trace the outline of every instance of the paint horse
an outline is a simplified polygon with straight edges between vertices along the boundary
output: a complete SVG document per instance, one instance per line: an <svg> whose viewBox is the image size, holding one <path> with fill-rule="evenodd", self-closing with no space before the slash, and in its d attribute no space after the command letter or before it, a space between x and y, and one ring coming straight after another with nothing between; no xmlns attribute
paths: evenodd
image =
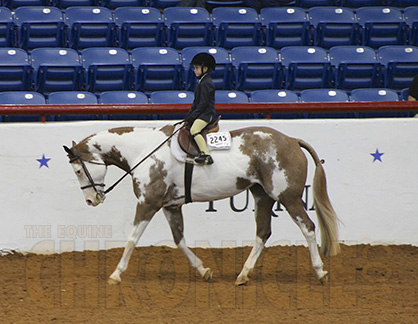
<svg viewBox="0 0 418 324"><path fill-rule="evenodd" d="M255 203L256 241L236 281L236 285L246 284L260 254L271 233L272 208L277 200L283 205L291 217L301 230L308 243L312 264L318 278L322 282L326 281L328 273L323 268L320 252L325 256L338 254L339 250L337 229L338 219L328 197L325 174L322 163L314 149L305 141L289 137L273 129L265 127L250 127L231 131L232 142L230 151L212 151L215 164L207 166L196 166L192 180L191 197L193 202L206 202L231 197L249 188L253 196ZM182 206L185 202L184 171L184 164L173 157L170 147L175 138L172 138L131 173L137 204L134 223L121 259L108 281L109 284L121 283L121 274L126 270L133 250L147 226L157 212L162 209L171 229L175 243L184 253L191 264L205 280L210 280L213 273L211 269L204 267L202 261L187 247L183 234L183 223ZM117 128L103 131L88 137L71 148L64 147L67 153L88 205L96 206L104 201L104 180L108 165L114 165L128 172L138 161L173 134L176 127L169 125L160 129L142 128ZM316 167L313 182L314 204L321 233L321 246L318 250L314 224L307 215L301 198L304 190L307 174L307 159L301 148L307 150L315 162Z"/></svg>

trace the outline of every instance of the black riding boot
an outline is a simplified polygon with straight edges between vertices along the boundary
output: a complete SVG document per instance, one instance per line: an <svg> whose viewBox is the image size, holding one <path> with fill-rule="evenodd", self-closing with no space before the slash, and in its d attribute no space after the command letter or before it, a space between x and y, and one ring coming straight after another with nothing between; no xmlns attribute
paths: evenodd
<svg viewBox="0 0 418 324"><path fill-rule="evenodd" d="M213 159L212 159L211 155L203 154L205 153L201 152L198 157L195 158L195 162L198 164L205 164L210 165L214 163Z"/></svg>

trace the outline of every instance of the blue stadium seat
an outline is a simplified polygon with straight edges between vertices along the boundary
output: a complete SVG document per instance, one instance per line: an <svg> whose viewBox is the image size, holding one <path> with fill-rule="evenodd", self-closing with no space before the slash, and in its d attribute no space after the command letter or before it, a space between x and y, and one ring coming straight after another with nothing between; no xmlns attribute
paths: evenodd
<svg viewBox="0 0 418 324"><path fill-rule="evenodd" d="M218 103L248 103L249 101L248 95L241 91L227 90L219 90L215 92L215 102Z"/></svg>
<svg viewBox="0 0 418 324"><path fill-rule="evenodd" d="M417 46L418 44L418 6L413 6L415 7L408 7L404 9L404 17L406 22L409 27L409 34L408 38L409 40L409 44Z"/></svg>
<svg viewBox="0 0 418 324"><path fill-rule="evenodd" d="M411 6L417 6L418 4L416 0L386 0L387 2L386 4L394 7L405 8Z"/></svg>
<svg viewBox="0 0 418 324"><path fill-rule="evenodd" d="M295 2L295 6L305 8L309 8L319 6L332 6L339 5L339 0L296 0Z"/></svg>
<svg viewBox="0 0 418 324"><path fill-rule="evenodd" d="M356 45L360 44L361 29L359 23L356 21L354 11L348 8L330 7L315 7L308 10L308 14L311 24L314 28L314 45L325 48L329 48L333 46L346 45Z"/></svg>
<svg viewBox="0 0 418 324"><path fill-rule="evenodd" d="M268 89L264 90L258 90L251 92L250 96L251 102L266 103L277 103L284 102L288 103L295 102L295 103L299 101L299 97L297 93L291 90L279 90Z"/></svg>
<svg viewBox="0 0 418 324"><path fill-rule="evenodd" d="M350 95L351 99L351 101L358 101L356 102L363 101L361 102L368 101L399 101L399 97L396 91L392 90L393 89L381 88L363 88L361 89L356 89L352 90Z"/></svg>
<svg viewBox="0 0 418 324"><path fill-rule="evenodd" d="M336 47L332 47L329 51L330 60L335 70L335 82L337 88L346 90L350 89L382 86L382 65L377 61L376 53L372 48L364 46L338 46Z"/></svg>
<svg viewBox="0 0 418 324"><path fill-rule="evenodd" d="M29 50L40 47L65 47L65 25L62 12L60 9L53 7L39 7L33 6L31 7L20 7L15 10L14 18L17 29L17 42L18 46L26 50Z"/></svg>
<svg viewBox="0 0 418 324"><path fill-rule="evenodd" d="M113 90L132 90L133 86L134 71L128 52L123 49L111 48L88 48L81 51L82 65L85 70L86 84L86 90L95 93Z"/></svg>
<svg viewBox="0 0 418 324"><path fill-rule="evenodd" d="M142 7L146 6L148 1L146 0L102 0L102 5L112 10L123 7L129 7L133 8L138 7Z"/></svg>
<svg viewBox="0 0 418 324"><path fill-rule="evenodd" d="M34 73L34 87L36 91L46 94L56 91L67 91L82 90L84 87L84 79L82 67L80 60L79 55L75 50L67 48L36 48L31 53L31 62Z"/></svg>
<svg viewBox="0 0 418 324"><path fill-rule="evenodd" d="M24 105L29 105L46 104L46 102L45 97L41 94L37 92L33 92L29 91L30 92L22 91L8 91L4 92L0 92L0 104Z"/></svg>
<svg viewBox="0 0 418 324"><path fill-rule="evenodd" d="M229 53L227 50L217 47L188 47L181 50L182 65L183 65L185 89L193 92L197 83L197 79L191 66L190 63L195 55L202 52L206 52L210 54L215 58L216 64L215 70L211 72L211 77L216 89L219 90L225 90L232 89L233 71L232 65Z"/></svg>
<svg viewBox="0 0 418 324"><path fill-rule="evenodd" d="M418 47L412 46L382 46L377 51L377 57L380 63L385 66L384 75L384 87L394 89L403 89L409 86L414 76L418 74Z"/></svg>
<svg viewBox="0 0 418 324"><path fill-rule="evenodd" d="M107 91L100 94L100 102L103 104L147 104L148 102L148 98L145 94L141 92L129 91Z"/></svg>
<svg viewBox="0 0 418 324"><path fill-rule="evenodd" d="M178 49L181 49L185 47L198 46L211 46L213 43L213 28L210 16L207 10L203 8L173 7L169 8L166 8L163 13L165 24L167 28L167 46Z"/></svg>
<svg viewBox="0 0 418 324"><path fill-rule="evenodd" d="M132 62L135 69L135 90L147 93L160 90L180 90L182 87L182 67L179 52L172 48L145 47L141 48L136 48L131 52Z"/></svg>
<svg viewBox="0 0 418 324"><path fill-rule="evenodd" d="M345 91L338 89L309 89L303 90L300 94L300 101L303 102L349 102L349 97ZM358 116L354 113L340 112L309 112L302 115L307 118L350 118Z"/></svg>
<svg viewBox="0 0 418 324"><path fill-rule="evenodd" d="M243 0L241 4L233 5L231 6L238 7L236 6L245 7L250 7L254 9L258 12L265 6L266 6L265 3L264 4L262 0ZM214 0L210 0L208 1L212 1Z"/></svg>
<svg viewBox="0 0 418 324"><path fill-rule="evenodd" d="M189 91L175 90L168 90L164 91L155 91L150 94L150 104L188 104L192 105L194 98L194 93ZM175 114L169 115L165 114L158 117L158 119L183 119L186 114Z"/></svg>
<svg viewBox="0 0 418 324"><path fill-rule="evenodd" d="M114 10L114 19L117 24L119 32L120 47L129 50L140 47L164 46L165 42L165 36L164 38L165 29L162 15L158 9L150 7L122 7Z"/></svg>
<svg viewBox="0 0 418 324"><path fill-rule="evenodd" d="M217 90L215 93L215 103L249 103L249 98L247 94L241 91L227 90ZM226 113L222 114L222 119L248 119L257 117L260 115L257 113Z"/></svg>
<svg viewBox="0 0 418 324"><path fill-rule="evenodd" d="M148 3L148 4L150 7L154 7L160 9L164 9L164 8L177 6L180 2L182 0L149 0Z"/></svg>
<svg viewBox="0 0 418 324"><path fill-rule="evenodd" d="M90 6L94 7L102 5L101 4L101 0L52 0L55 6L61 9L65 9L69 7L84 6Z"/></svg>
<svg viewBox="0 0 418 324"><path fill-rule="evenodd" d="M409 92L409 88L405 88L400 91L399 96L400 100L404 101L408 101Z"/></svg>
<svg viewBox="0 0 418 324"><path fill-rule="evenodd" d="M26 51L22 49L16 48L0 48L0 91L26 91L31 90L32 82L32 72L29 57Z"/></svg>
<svg viewBox="0 0 418 324"><path fill-rule="evenodd" d="M326 88L333 87L333 78L331 64L326 50L318 47L297 46L283 47L280 52L281 60L282 64L286 67L286 75L285 88L292 90L300 90L314 88Z"/></svg>
<svg viewBox="0 0 418 324"><path fill-rule="evenodd" d="M249 2L253 3L257 0L210 0L206 0L205 3L205 7L210 11L211 11L215 8L220 7L244 7L242 6L248 7L252 7L249 3Z"/></svg>
<svg viewBox="0 0 418 324"><path fill-rule="evenodd" d="M268 89L266 90L257 90L250 93L250 101L256 103L296 103L299 101L299 97L297 93L291 90L278 90ZM270 113L269 118L291 119L296 118L303 117L300 113Z"/></svg>
<svg viewBox="0 0 418 324"><path fill-rule="evenodd" d="M36 92L16 91L7 91L5 92L0 92L0 105L39 105L46 104L46 100L42 94ZM4 122L37 122L41 121L41 117L38 115L12 115L8 116L4 116L3 119ZM48 116L46 120L53 120L53 117Z"/></svg>
<svg viewBox="0 0 418 324"><path fill-rule="evenodd" d="M231 50L232 63L235 69L235 89L239 91L251 92L251 91L263 89L276 89L283 86L284 78L282 69L278 54L278 53L274 48L268 47L247 46L243 47L236 47Z"/></svg>
<svg viewBox="0 0 418 324"><path fill-rule="evenodd" d="M383 88L365 88L363 89L354 89L350 95L351 101L359 102L370 101L399 101L399 97L396 91L391 89ZM382 117L409 117L409 112L362 112L358 115L361 117L371 117L375 118Z"/></svg>
<svg viewBox="0 0 418 324"><path fill-rule="evenodd" d="M310 29L310 25L305 10L300 8L280 7L268 7L261 9L260 14L261 21L266 31L266 45L275 48L280 48L286 46L300 46L304 45L306 46L311 44Z"/></svg>
<svg viewBox="0 0 418 324"><path fill-rule="evenodd" d="M212 19L215 29L216 46L217 46L229 49L239 46L262 46L262 28L261 21L256 10L252 8L224 7L214 8L212 12Z"/></svg>
<svg viewBox="0 0 418 324"><path fill-rule="evenodd" d="M403 45L407 43L407 26L402 14L401 10L393 7L361 7L356 10L357 21L361 24L363 30L362 33L362 45L369 46L375 48L387 45Z"/></svg>
<svg viewBox="0 0 418 324"><path fill-rule="evenodd" d="M49 104L58 105L94 105L98 103L97 97L93 93L82 91L57 91L59 92L54 92L49 95L48 102ZM87 115L59 115L55 116L55 121L68 121L91 120L98 120L107 119L107 116L86 114Z"/></svg>
<svg viewBox="0 0 418 324"><path fill-rule="evenodd" d="M69 47L73 48L79 51L86 48L93 47L114 47L116 44L116 25L113 19L112 12L108 8L102 7L70 7L65 10L65 21L68 26L68 33Z"/></svg>
<svg viewBox="0 0 418 324"><path fill-rule="evenodd" d="M87 105L98 104L97 97L93 93L84 91L56 91L58 92L53 92L49 94L48 101L49 104L59 105L74 104L83 104Z"/></svg>
<svg viewBox="0 0 418 324"><path fill-rule="evenodd" d="M122 104L126 105L141 104L148 104L148 98L145 94L141 92L129 91L108 91L100 94L100 103L105 104ZM117 114L109 115L109 120L139 120L150 119L154 118L152 114L137 114Z"/></svg>
<svg viewBox="0 0 418 324"><path fill-rule="evenodd" d="M387 1L385 0L341 0L341 5L342 7L357 8L369 6L380 6L387 5Z"/></svg>
<svg viewBox="0 0 418 324"><path fill-rule="evenodd" d="M0 47L12 47L15 45L14 32L14 22L12 13L9 8L4 7L0 7Z"/></svg>
<svg viewBox="0 0 418 324"><path fill-rule="evenodd" d="M5 0L3 1L2 2L2 6L7 7L11 9L15 9L19 7L28 6L51 6L52 4L51 0Z"/></svg>
<svg viewBox="0 0 418 324"><path fill-rule="evenodd" d="M152 104L175 104L179 103L186 104L192 104L194 99L194 93L190 91L172 90L167 90L165 91L156 91L151 93L150 95L150 99L149 103Z"/></svg>
<svg viewBox="0 0 418 324"><path fill-rule="evenodd" d="M342 90L338 89L307 89L300 92L300 98L301 102L348 102L349 98L346 92Z"/></svg>

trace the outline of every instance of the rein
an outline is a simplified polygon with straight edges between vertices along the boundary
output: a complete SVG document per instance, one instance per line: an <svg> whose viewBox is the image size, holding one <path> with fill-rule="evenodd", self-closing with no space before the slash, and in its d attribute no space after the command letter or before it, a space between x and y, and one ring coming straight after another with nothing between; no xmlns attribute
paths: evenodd
<svg viewBox="0 0 418 324"><path fill-rule="evenodd" d="M108 193L114 189L127 175L132 173L135 169L157 151L173 137L177 133L185 126L183 125L175 131L153 150L134 166L115 182L114 184L104 191L96 188L97 186L101 187L105 187L105 183L95 183L90 173L85 164L88 163L107 166L107 164L99 162L91 161L82 159L80 155L77 151L75 147L73 147L74 153L68 147L64 146L65 151L70 155L70 163L79 160L84 172L89 180L89 184L81 187L81 189L93 188L99 197L104 199L104 195ZM184 122L182 121L180 122L176 123L175 122L174 127Z"/></svg>
<svg viewBox="0 0 418 324"><path fill-rule="evenodd" d="M177 133L185 126L183 125L175 131L166 139L140 161L128 171L126 171L124 175L117 180L114 184L104 191L104 194L106 194L113 190L128 174L130 175L133 170L134 170L141 164L157 151L165 144ZM183 121L180 122L176 123L173 125L176 126L182 123Z"/></svg>

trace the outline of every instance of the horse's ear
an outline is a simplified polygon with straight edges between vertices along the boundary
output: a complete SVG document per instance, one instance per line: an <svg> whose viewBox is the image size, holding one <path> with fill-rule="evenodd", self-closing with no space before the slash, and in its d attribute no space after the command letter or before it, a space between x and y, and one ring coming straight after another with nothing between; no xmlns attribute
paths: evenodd
<svg viewBox="0 0 418 324"><path fill-rule="evenodd" d="M64 145L63 147L65 151L68 155L69 158L73 158L75 156L71 149Z"/></svg>
<svg viewBox="0 0 418 324"><path fill-rule="evenodd" d="M72 147L76 146L77 145L75 141L72 141Z"/></svg>

